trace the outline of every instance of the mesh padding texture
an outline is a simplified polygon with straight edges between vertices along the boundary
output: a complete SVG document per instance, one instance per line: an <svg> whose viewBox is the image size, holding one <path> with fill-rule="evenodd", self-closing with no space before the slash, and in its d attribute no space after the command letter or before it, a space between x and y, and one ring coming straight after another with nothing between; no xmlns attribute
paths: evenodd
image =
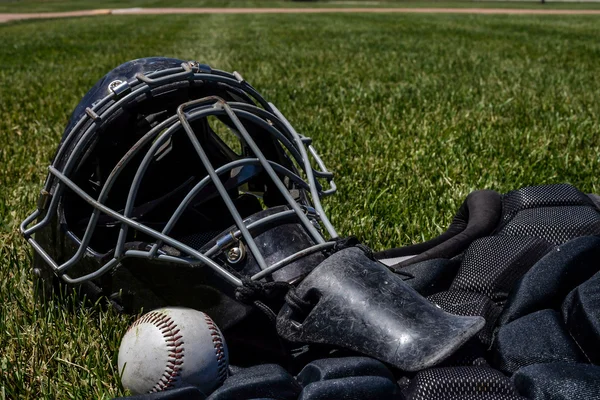
<svg viewBox="0 0 600 400"><path fill-rule="evenodd" d="M223 231L210 231L208 232L200 232L178 239L183 243L195 249L200 249L217 235Z"/></svg>
<svg viewBox="0 0 600 400"><path fill-rule="evenodd" d="M492 333L496 321L502 309L490 300L487 296L478 293L455 290L448 290L450 291L441 292L428 297L429 300L438 305L445 311L454 314L466 316L480 316L485 318L486 324L484 328L479 332L478 336L481 341L486 344L491 343Z"/></svg>
<svg viewBox="0 0 600 400"><path fill-rule="evenodd" d="M587 360L569 334L559 313L553 310L542 310L521 318L501 327L496 334L493 347L494 358L492 366L505 372L512 373L524 366L542 363L567 361L572 362L586 362Z"/></svg>
<svg viewBox="0 0 600 400"><path fill-rule="evenodd" d="M407 400L512 400L523 399L517 395L509 378L496 370L484 367L452 367L448 368L435 368L422 371L415 376L403 393Z"/></svg>
<svg viewBox="0 0 600 400"><path fill-rule="evenodd" d="M503 235L532 236L543 238L552 243L558 245L566 242L576 237L600 234L600 214L594 206L567 206L565 207L552 207L528 209L520 211L506 224L498 234Z"/></svg>
<svg viewBox="0 0 600 400"><path fill-rule="evenodd" d="M517 212L526 209L543 207L568 206L576 206L589 205L594 204L587 196L571 185L567 184L557 184L555 185L550 185L526 187L509 192L503 196L503 212L502 221L507 221L513 218Z"/></svg>
<svg viewBox="0 0 600 400"><path fill-rule="evenodd" d="M600 400L600 367L588 364L558 363L549 363L547 364L538 364L522 368L513 375L513 382L519 393L531 400Z"/></svg>
<svg viewBox="0 0 600 400"><path fill-rule="evenodd" d="M544 255L551 250L553 246L545 240L532 237L491 236L479 239L472 243L465 254L460 268L450 289L455 290L470 291L484 294L492 299L496 303L504 301L516 281L525 273Z"/></svg>
<svg viewBox="0 0 600 400"><path fill-rule="evenodd" d="M567 296L562 306L562 311L563 319L572 337L590 361L600 365L600 271L587 281L576 288Z"/></svg>
<svg viewBox="0 0 600 400"><path fill-rule="evenodd" d="M577 285L590 277L588 263L600 263L597 255L600 242L598 238L590 235L600 235L600 213L590 198L570 185L550 185L524 188L507 193L503 198L503 211L501 223L494 236L478 239L463 253L460 267L449 289L429 296L430 300L446 311L457 315L482 316L486 319L486 326L470 344L479 343L486 349L495 335L493 346L481 359L481 351L464 348L438 368L418 372L403 392L407 400L519 398L505 375L498 370L472 365L479 360L487 360L493 368L500 368L510 374L537 367L541 363L561 363L572 366L589 360L571 334L581 335L585 343L600 349L596 331L597 314L590 310L598 297L599 289L581 300L583 286L570 294L563 305L566 320L557 311L566 295ZM565 377L567 387L563 392L574 396L557 398L595 398L590 390L596 383L570 382L577 379L574 375ZM534 391L520 394L547 393L552 399L551 380L530 374L526 379L537 380ZM505 325L498 329L497 323L505 301L515 309L504 321ZM527 279L535 268L537 279ZM569 322L578 327L571 332L568 328ZM577 323L576 318L583 318L583 323ZM600 288L599 283L588 288ZM514 291L519 292L516 301Z"/></svg>

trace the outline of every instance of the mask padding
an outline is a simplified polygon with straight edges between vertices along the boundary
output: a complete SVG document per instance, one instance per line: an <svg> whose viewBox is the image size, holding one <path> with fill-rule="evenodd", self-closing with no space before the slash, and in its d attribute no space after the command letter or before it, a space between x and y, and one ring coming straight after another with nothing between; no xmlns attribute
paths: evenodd
<svg viewBox="0 0 600 400"><path fill-rule="evenodd" d="M489 190L481 190L469 194L456 215L447 231L441 235L426 242L414 245L377 252L374 256L386 264L385 259L414 256L391 266L396 269L425 260L439 258L450 258L459 254L467 248L473 240L490 234L497 226L500 219L502 209L501 196L496 192Z"/></svg>
<svg viewBox="0 0 600 400"><path fill-rule="evenodd" d="M434 368L418 372L403 393L406 400L480 400L523 400L517 393L510 379L498 371L491 368L484 367L464 366L465 367Z"/></svg>

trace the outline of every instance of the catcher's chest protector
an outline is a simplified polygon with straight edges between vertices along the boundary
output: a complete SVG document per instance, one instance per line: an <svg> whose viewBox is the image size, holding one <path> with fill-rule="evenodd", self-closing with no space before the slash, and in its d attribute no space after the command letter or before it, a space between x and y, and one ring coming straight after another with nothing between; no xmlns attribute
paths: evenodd
<svg viewBox="0 0 600 400"><path fill-rule="evenodd" d="M600 399L600 254L600 217L597 195L584 195L572 186L564 184L521 188L501 196L491 191L471 193L446 233L427 243L376 253L378 258L395 269L413 276L405 281L447 312L465 316L483 316L487 322L473 342L465 346L443 365L418 372L404 381L403 395L408 399Z"/></svg>
<svg viewBox="0 0 600 400"><path fill-rule="evenodd" d="M322 351L304 363L298 371L273 364L263 364L235 371L208 399L215 400L269 398L284 399L353 399L439 400L600 399L600 213L598 196L584 194L568 184L524 188L502 195L492 191L478 191L468 196L448 230L438 237L424 243L375 253L373 257L395 270L405 283L447 312L469 318L484 317L485 325L478 333L442 362L412 370L398 365L410 362L409 358L396 360L387 353L372 354L367 351L383 335L373 334L354 346L358 351L388 363L351 353ZM147 399L203 399L203 395L191 387L178 392L149 395ZM316 286L325 284L308 280L302 284ZM340 331L339 343L343 342L346 334ZM408 314L395 310L400 319ZM346 255L357 251L353 248L344 251ZM349 269L351 262L337 267Z"/></svg>

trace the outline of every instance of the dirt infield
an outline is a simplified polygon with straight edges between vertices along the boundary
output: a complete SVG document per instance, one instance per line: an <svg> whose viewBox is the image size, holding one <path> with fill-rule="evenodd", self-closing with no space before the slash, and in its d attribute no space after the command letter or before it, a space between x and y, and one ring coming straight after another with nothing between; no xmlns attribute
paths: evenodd
<svg viewBox="0 0 600 400"><path fill-rule="evenodd" d="M40 13L12 13L0 14L0 23L16 20L33 19L57 18L78 17L84 16L105 15L111 14L113 10L106 9L104 10L94 10L80 11L62 12Z"/></svg>
<svg viewBox="0 0 600 400"><path fill-rule="evenodd" d="M558 10L479 8L128 8L126 9L104 9L81 11L42 13L16 13L0 14L0 23L16 20L73 17L104 15L181 14L303 14L326 13L426 13L459 14L494 14L517 15L600 15L600 10Z"/></svg>

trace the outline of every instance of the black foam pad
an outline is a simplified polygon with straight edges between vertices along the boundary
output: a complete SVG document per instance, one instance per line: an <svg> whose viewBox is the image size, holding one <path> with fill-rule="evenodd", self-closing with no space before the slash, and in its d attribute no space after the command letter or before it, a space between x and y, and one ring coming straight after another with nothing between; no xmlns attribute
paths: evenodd
<svg viewBox="0 0 600 400"><path fill-rule="evenodd" d="M540 363L567 361L574 362L585 362L586 358L578 348L577 344L572 340L565 326L559 313L553 310L543 310L528 315L503 326L498 330L493 347L494 360L493 366L508 373L512 373L524 366Z"/></svg>
<svg viewBox="0 0 600 400"><path fill-rule="evenodd" d="M401 268L399 271L403 274L408 274L412 277L405 279L405 282L419 292L422 296L428 296L448 289L450 286L460 266L460 259L457 258L451 259L436 258L409 265Z"/></svg>
<svg viewBox="0 0 600 400"><path fill-rule="evenodd" d="M499 325L503 325L520 317L536 311L549 308L558 309L566 295L574 288L587 280L600 270L600 237L594 236L588 236L575 239L553 250L534 265L515 286L509 296L505 305L504 310L499 319Z"/></svg>
<svg viewBox="0 0 600 400"><path fill-rule="evenodd" d="M513 379L514 384L519 394L526 397L531 400L573 400L577 399L586 400L600 400L600 367L595 365L585 364L561 363L549 363L547 364L537 364L522 368L514 374Z"/></svg>
<svg viewBox="0 0 600 400"><path fill-rule="evenodd" d="M287 371L280 366L275 364L265 364L244 369L227 379L223 385L207 398L210 400L237 400L267 398L272 398L282 400L295 400L300 393L301 387Z"/></svg>
<svg viewBox="0 0 600 400"><path fill-rule="evenodd" d="M202 391L197 388L193 386L187 386L179 388L153 393L142 394L133 396L115 398L114 400L205 400L206 397Z"/></svg>
<svg viewBox="0 0 600 400"><path fill-rule="evenodd" d="M298 400L328 400L333 399L356 400L392 400L399 399L400 394L397 385L390 379L378 376L359 376L313 382L304 388Z"/></svg>
<svg viewBox="0 0 600 400"><path fill-rule="evenodd" d="M316 360L306 365L298 375L297 380L303 387L314 382L341 378L363 376L379 376L393 381L393 376L390 370L381 362L372 358L366 357L345 357L341 358L333 358Z"/></svg>
<svg viewBox="0 0 600 400"><path fill-rule="evenodd" d="M564 321L572 337L590 361L596 364L600 364L600 271L587 281L580 285L569 294L565 300L562 307L562 312Z"/></svg>

